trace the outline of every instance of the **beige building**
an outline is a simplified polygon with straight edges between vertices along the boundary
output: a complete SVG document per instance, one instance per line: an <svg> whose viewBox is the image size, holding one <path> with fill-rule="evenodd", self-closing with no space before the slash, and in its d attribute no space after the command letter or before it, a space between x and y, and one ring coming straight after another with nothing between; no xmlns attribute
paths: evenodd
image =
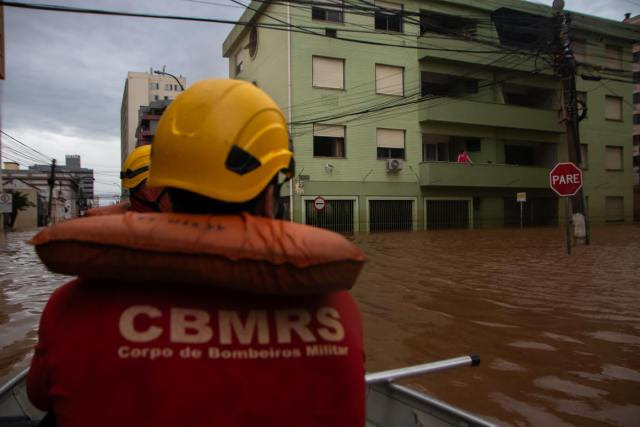
<svg viewBox="0 0 640 427"><path fill-rule="evenodd" d="M50 191L49 184L50 172L36 169L21 169L17 163L7 161L4 165L2 181L4 191L11 189L27 194L30 200L35 206L19 213L14 229L26 229L44 225L47 221L48 203ZM63 167L56 173L55 184L53 188L51 208L52 207L51 222L55 223L80 216L82 210L93 206L92 200L85 200L82 191L82 178L73 173L63 171Z"/></svg>
<svg viewBox="0 0 640 427"><path fill-rule="evenodd" d="M139 110L141 106L149 106L153 101L174 99L181 91L180 85L173 77L166 75L162 75L154 74L151 69L149 72L128 72L127 78L125 82L124 90L121 108L121 163L125 160L128 155L136 146L136 131L139 121ZM180 75L178 78L183 87L186 87L186 78Z"/></svg>

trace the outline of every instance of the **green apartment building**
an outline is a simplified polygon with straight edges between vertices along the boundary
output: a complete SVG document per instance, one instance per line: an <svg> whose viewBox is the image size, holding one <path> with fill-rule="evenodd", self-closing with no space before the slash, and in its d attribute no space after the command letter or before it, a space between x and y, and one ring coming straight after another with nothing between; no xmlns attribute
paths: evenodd
<svg viewBox="0 0 640 427"><path fill-rule="evenodd" d="M516 0L377 1L343 2L339 0L325 0L319 3L272 3L253 0L239 21L229 34L222 49L229 62L229 77L251 81L273 96L289 120L295 151L297 175L291 186L283 189L293 220L345 232L507 226L521 223L516 193L525 192L524 225L553 225L562 221L565 206L548 187L548 172L557 162L568 160L565 127L562 120L559 78L555 76L549 47L556 32L552 8ZM637 27L572 12L573 47L579 66L578 90L587 114L580 126L586 201L592 223L632 221L633 202L632 135L631 73L632 43L639 38ZM457 163L458 152L465 148L474 164Z"/></svg>

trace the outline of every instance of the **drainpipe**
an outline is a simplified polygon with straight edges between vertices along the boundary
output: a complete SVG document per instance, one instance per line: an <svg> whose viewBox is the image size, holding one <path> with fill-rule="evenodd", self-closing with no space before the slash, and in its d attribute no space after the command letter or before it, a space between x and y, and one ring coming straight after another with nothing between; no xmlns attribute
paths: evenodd
<svg viewBox="0 0 640 427"><path fill-rule="evenodd" d="M292 93L291 70L291 31L287 31L287 81L288 111L289 135L292 136L292 128L291 124L292 120ZM289 206L290 220L292 223L294 219L293 210L294 212L293 193L293 176L289 181ZM291 25L290 3L287 1L287 23L290 30ZM292 146L293 144L293 138L292 140Z"/></svg>

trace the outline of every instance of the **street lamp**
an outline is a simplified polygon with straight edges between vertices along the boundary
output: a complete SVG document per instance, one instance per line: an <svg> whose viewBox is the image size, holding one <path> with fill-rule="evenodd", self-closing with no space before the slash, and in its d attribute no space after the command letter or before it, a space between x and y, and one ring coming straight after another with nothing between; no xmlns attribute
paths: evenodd
<svg viewBox="0 0 640 427"><path fill-rule="evenodd" d="M183 86L177 77L171 74L164 71L156 70L155 69L154 73L160 75L167 75L174 78L180 87L182 92L183 90L184 92L184 88Z"/></svg>

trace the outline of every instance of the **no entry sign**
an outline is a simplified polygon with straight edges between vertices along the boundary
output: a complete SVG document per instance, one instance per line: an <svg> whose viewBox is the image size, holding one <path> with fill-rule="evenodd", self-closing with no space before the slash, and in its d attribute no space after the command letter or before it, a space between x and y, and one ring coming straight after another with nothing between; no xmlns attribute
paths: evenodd
<svg viewBox="0 0 640 427"><path fill-rule="evenodd" d="M0 193L0 213L11 213L12 211L12 194L8 193Z"/></svg>
<svg viewBox="0 0 640 427"><path fill-rule="evenodd" d="M566 163L559 163L550 171L549 176L550 188L560 196L573 196L579 191L582 186L582 170L572 163L568 162Z"/></svg>
<svg viewBox="0 0 640 427"><path fill-rule="evenodd" d="M325 209L327 205L327 201L323 197L317 196L313 201L314 208L318 211L321 211Z"/></svg>

